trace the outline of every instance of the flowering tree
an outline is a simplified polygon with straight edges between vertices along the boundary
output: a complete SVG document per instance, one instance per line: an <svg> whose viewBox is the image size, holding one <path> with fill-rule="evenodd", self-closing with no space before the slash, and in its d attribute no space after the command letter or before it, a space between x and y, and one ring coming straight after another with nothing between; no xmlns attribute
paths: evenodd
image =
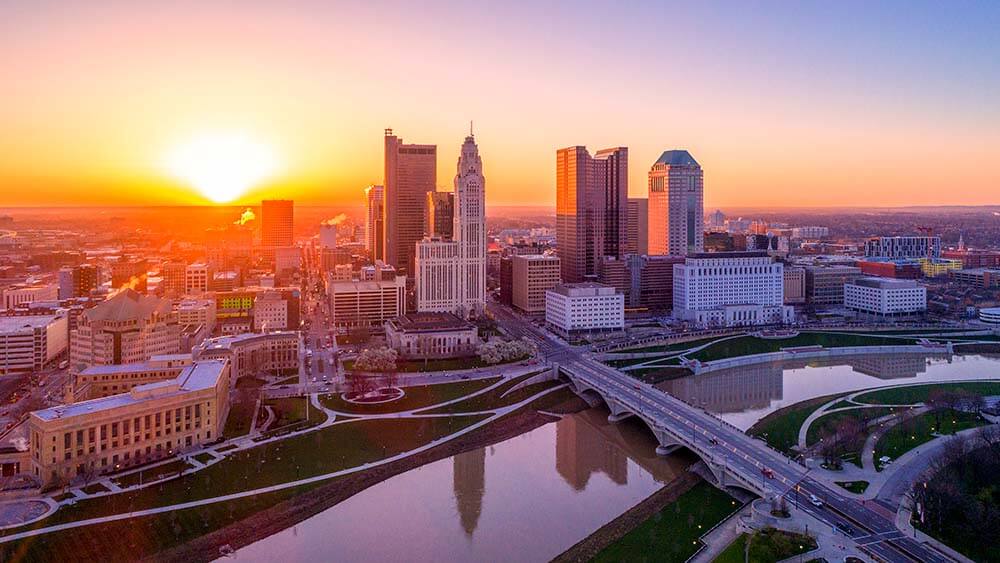
<svg viewBox="0 0 1000 563"><path fill-rule="evenodd" d="M491 365L507 362L515 361L532 356L536 353L536 346L527 339L509 341L495 340L481 345L478 350L479 357L484 362Z"/></svg>
<svg viewBox="0 0 1000 563"><path fill-rule="evenodd" d="M384 347L370 349L364 349L358 356L354 364L356 370L372 372L391 372L396 370L397 353L395 349Z"/></svg>

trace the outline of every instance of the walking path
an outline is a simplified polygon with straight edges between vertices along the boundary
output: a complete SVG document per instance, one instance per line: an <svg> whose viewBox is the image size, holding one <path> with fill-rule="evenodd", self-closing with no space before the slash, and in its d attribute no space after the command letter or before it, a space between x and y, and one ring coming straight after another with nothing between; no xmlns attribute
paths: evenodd
<svg viewBox="0 0 1000 563"><path fill-rule="evenodd" d="M383 459L378 461L302 479L236 493L166 506L152 508L66 523L13 534L0 538L1 544L51 532L76 528L93 524L103 523L179 510L245 498L314 483L366 470L391 463L425 451L479 429L525 406L550 393L563 389L565 384L549 388L519 402L484 413L493 413L490 417L443 437L435 439L421 446ZM354 421L329 422L328 418L328 422L306 430L311 431L334 424L346 424ZM453 415L419 415L407 410L411 417L443 416ZM386 415L373 415L369 418L391 418ZM254 447L270 440L252 443ZM325 411L334 412L321 406L317 406ZM226 451L227 454L238 449ZM474 413L460 413L464 415Z"/></svg>

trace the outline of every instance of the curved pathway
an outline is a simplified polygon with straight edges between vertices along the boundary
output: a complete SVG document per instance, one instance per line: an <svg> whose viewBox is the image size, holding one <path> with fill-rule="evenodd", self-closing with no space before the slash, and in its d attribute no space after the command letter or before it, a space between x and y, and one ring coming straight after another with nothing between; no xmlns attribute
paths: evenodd
<svg viewBox="0 0 1000 563"><path fill-rule="evenodd" d="M490 417L443 437L435 439L421 446L378 461L320 475L227 495L188 502L71 522L13 534L0 538L0 543L5 543L47 533L75 528L83 526L157 514L234 500L314 483L366 470L391 463L425 451L479 429L527 405L548 394L566 388L565 383L542 391L517 403L482 413L493 413ZM328 418L328 423L319 425L306 431L311 431L334 424L354 423L355 419L332 422ZM476 413L458 413L446 415L421 415L408 411L409 416L418 417L467 415ZM370 418L390 418L383 415L374 415ZM271 440L252 443L256 446ZM238 449L225 452L227 454Z"/></svg>

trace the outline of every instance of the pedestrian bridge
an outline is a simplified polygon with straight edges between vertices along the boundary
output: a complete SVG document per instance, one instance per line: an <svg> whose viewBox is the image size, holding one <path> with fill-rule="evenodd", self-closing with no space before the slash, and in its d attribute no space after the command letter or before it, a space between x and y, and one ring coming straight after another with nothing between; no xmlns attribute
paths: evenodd
<svg viewBox="0 0 1000 563"><path fill-rule="evenodd" d="M696 454L706 464L719 488L735 487L743 489L765 498L783 494L787 488L778 487L774 481L765 477L763 469L775 463L777 454L761 443L721 420L611 368L592 360L578 359L557 365L560 374L568 380L576 393L590 401L597 399L606 404L611 413L608 420L615 422L634 416L643 421L652 432L659 444L655 451L662 456L683 447ZM741 442L750 441L763 450L763 462L740 453L732 446L733 434L738 434Z"/></svg>

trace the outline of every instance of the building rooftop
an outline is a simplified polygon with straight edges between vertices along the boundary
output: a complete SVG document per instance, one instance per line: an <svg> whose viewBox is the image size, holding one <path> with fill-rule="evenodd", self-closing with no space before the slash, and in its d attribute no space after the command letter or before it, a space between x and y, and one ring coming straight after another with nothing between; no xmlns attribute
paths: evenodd
<svg viewBox="0 0 1000 563"><path fill-rule="evenodd" d="M135 386L130 392L36 411L31 414L47 421L63 418L88 415L97 412L141 403L149 399L201 390L215 387L219 379L223 374L228 362L224 360L202 360L183 368L175 379Z"/></svg>
<svg viewBox="0 0 1000 563"><path fill-rule="evenodd" d="M565 283L557 285L547 291L570 297L571 296L581 296L605 294L613 294L617 291L614 286L593 282L581 282L577 283Z"/></svg>
<svg viewBox="0 0 1000 563"><path fill-rule="evenodd" d="M171 312L171 305L169 300L143 295L130 288L126 288L116 293L105 301L82 313L91 321L123 321L149 317L154 313L165 314Z"/></svg>
<svg viewBox="0 0 1000 563"><path fill-rule="evenodd" d="M387 321L394 329L409 332L433 332L447 330L466 330L474 326L451 313L443 312L417 312L398 316Z"/></svg>
<svg viewBox="0 0 1000 563"><path fill-rule="evenodd" d="M654 164L661 164L671 166L700 166L698 162L693 158L687 150L667 150L669 151L664 151Z"/></svg>
<svg viewBox="0 0 1000 563"><path fill-rule="evenodd" d="M737 258L756 258L769 257L770 255L765 251L726 251L722 252L712 252L692 253L687 255L687 258L698 259L714 259Z"/></svg>
<svg viewBox="0 0 1000 563"><path fill-rule="evenodd" d="M913 288L922 287L917 282L910 280L892 278L872 277L862 277L850 282L854 285L871 288L888 289L896 289Z"/></svg>
<svg viewBox="0 0 1000 563"><path fill-rule="evenodd" d="M266 338L292 336L298 337L298 333L294 331L277 331L265 333L244 333L217 337L206 340L199 345L197 349L204 350L209 350L226 349L231 348L234 344Z"/></svg>
<svg viewBox="0 0 1000 563"><path fill-rule="evenodd" d="M61 315L31 315L29 316L10 316L0 317L0 333L4 333L15 332L27 328L35 329L44 327L61 317Z"/></svg>

